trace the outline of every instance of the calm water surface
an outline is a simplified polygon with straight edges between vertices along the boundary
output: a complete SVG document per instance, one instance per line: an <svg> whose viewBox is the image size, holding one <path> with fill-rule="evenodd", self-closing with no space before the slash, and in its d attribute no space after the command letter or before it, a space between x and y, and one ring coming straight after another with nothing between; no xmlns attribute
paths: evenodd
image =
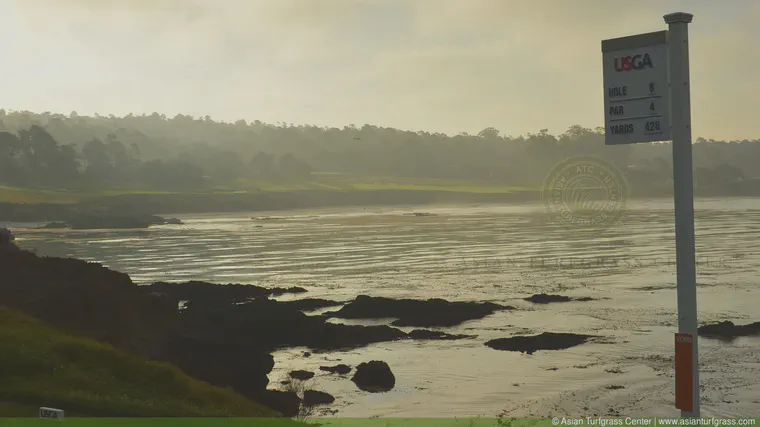
<svg viewBox="0 0 760 427"><path fill-rule="evenodd" d="M368 394L358 391L348 379L319 372L312 387L334 393L339 416L464 416L582 414L614 408L624 414L678 414L672 407L672 335L676 330L675 256L672 200L634 202L618 227L604 230L546 223L541 205L401 208L354 208L267 213L278 220L252 220L253 214L179 215L186 225L153 227L147 230L17 230L19 245L52 256L75 257L99 262L130 275L135 282L199 280L307 287L310 296L349 301L357 295L465 300L488 300L520 307L443 331L478 335L475 339L447 342L400 342L379 344L357 350L302 358L302 348L278 352L271 378L274 386L290 369L315 369L329 362L354 364L373 359L387 360L397 378L396 389L386 394ZM742 323L760 321L758 279L760 268L760 199L708 199L697 201L697 243L700 322L731 319ZM757 415L760 401L760 338L744 338L728 344L700 339L704 413L710 415ZM482 344L489 339L545 331L589 333L606 337L604 341L557 352L540 352L531 356L492 350ZM597 297L599 301L534 306L520 299L541 292ZM437 214L425 217L402 215L419 209ZM619 391L605 388L611 384L626 386ZM385 321L354 322L375 325Z"/></svg>

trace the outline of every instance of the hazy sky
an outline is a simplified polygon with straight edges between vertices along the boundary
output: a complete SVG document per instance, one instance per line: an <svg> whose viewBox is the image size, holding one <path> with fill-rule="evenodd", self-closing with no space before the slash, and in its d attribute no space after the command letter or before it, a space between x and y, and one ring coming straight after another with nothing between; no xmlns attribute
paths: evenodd
<svg viewBox="0 0 760 427"><path fill-rule="evenodd" d="M512 136L546 128L558 134L574 123L592 127L603 125L600 40L667 28L661 15L679 10L695 14L691 34L692 112L694 135L722 139L760 138L760 0L619 1L605 0L352 0L0 0L1 109L112 114L160 112L170 116L180 113L226 120L240 119L324 125L371 124L417 130L475 133L491 125Z"/></svg>

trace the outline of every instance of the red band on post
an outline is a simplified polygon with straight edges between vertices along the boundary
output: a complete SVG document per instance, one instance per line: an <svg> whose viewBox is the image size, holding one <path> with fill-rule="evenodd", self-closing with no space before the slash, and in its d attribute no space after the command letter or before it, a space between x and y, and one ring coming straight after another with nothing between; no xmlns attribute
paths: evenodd
<svg viewBox="0 0 760 427"><path fill-rule="evenodd" d="M688 411L693 411L693 354L692 350L693 342L693 337L689 334L683 334L677 333L675 336L675 405L677 409Z"/></svg>

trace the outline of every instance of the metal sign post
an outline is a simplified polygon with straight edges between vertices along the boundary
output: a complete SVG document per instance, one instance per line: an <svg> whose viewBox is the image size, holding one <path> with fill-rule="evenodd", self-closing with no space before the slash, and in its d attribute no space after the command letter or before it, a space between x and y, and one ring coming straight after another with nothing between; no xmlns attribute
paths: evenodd
<svg viewBox="0 0 760 427"><path fill-rule="evenodd" d="M602 40L605 120L605 145L613 145L672 140L673 152L674 194L677 274L678 332L675 337L676 407L681 410L681 417L700 417L699 396L694 217L688 43L688 25L694 16L687 13L674 13L663 16L670 30L606 40Z"/></svg>
<svg viewBox="0 0 760 427"><path fill-rule="evenodd" d="M674 13L663 16L669 27L670 78L672 102L671 106L674 191L677 281L678 331L692 338L690 372L676 372L676 376L691 376L691 399L684 398L685 404L678 406L683 417L700 417L697 330L697 306L695 252L692 155L688 34L688 24L692 21L693 15L686 13Z"/></svg>

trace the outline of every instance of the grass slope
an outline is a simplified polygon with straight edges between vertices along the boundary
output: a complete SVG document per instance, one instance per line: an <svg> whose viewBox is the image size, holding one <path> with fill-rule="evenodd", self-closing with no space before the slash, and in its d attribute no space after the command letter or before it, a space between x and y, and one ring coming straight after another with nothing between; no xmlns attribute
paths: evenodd
<svg viewBox="0 0 760 427"><path fill-rule="evenodd" d="M40 405L64 409L66 416L131 417L190 417L213 416L262 417L280 416L276 412L250 401L229 389L217 387L191 378L170 364L146 360L139 357L121 352L109 345L59 329L14 310L0 306L0 417L18 416L35 417Z"/></svg>

